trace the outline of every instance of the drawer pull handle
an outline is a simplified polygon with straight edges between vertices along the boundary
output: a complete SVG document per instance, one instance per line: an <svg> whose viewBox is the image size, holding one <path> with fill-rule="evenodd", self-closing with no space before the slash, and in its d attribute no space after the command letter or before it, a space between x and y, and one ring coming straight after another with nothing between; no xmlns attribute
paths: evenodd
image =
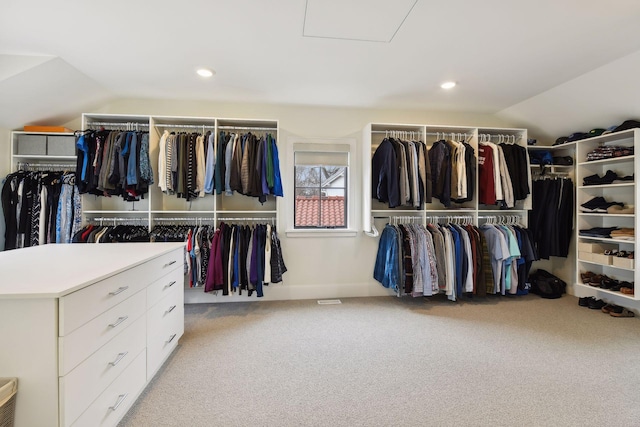
<svg viewBox="0 0 640 427"><path fill-rule="evenodd" d="M118 396L118 399L115 405L114 405L108 408L111 409L109 410L116 411L118 408L126 398L128 395L128 393L126 393Z"/></svg>
<svg viewBox="0 0 640 427"><path fill-rule="evenodd" d="M116 366L128 353L129 352L125 352L123 353L119 353L117 358L112 362L109 362L109 365L114 366Z"/></svg>
<svg viewBox="0 0 640 427"><path fill-rule="evenodd" d="M119 288L115 291L109 292L109 295L112 296L118 295L119 293L123 292L129 288L129 286L124 286Z"/></svg>
<svg viewBox="0 0 640 427"><path fill-rule="evenodd" d="M171 306L168 310L165 311L165 315L171 313L176 307L176 305Z"/></svg>
<svg viewBox="0 0 640 427"><path fill-rule="evenodd" d="M128 319L128 316L122 316L124 317L119 317L116 322L113 323L108 325L109 327L114 328L116 327Z"/></svg>
<svg viewBox="0 0 640 427"><path fill-rule="evenodd" d="M167 342L166 340L166 344L168 344L172 342L175 338L177 335L178 334L173 334Z"/></svg>
<svg viewBox="0 0 640 427"><path fill-rule="evenodd" d="M164 265L163 268L169 267L170 266L176 263L178 261L174 260Z"/></svg>
<svg viewBox="0 0 640 427"><path fill-rule="evenodd" d="M175 281L170 282L169 284L165 285L165 289L171 287L176 283L178 282Z"/></svg>

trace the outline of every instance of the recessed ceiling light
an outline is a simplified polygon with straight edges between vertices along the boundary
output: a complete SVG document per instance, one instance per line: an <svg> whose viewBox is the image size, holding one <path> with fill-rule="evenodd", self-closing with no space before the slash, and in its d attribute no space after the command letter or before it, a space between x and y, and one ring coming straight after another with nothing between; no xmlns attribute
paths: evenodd
<svg viewBox="0 0 640 427"><path fill-rule="evenodd" d="M446 83L441 84L441 88L446 89L450 89L456 86L456 82L450 81L448 82L444 82Z"/></svg>
<svg viewBox="0 0 640 427"><path fill-rule="evenodd" d="M214 72L212 70L204 68L201 68L196 71L199 76L207 78L213 76Z"/></svg>

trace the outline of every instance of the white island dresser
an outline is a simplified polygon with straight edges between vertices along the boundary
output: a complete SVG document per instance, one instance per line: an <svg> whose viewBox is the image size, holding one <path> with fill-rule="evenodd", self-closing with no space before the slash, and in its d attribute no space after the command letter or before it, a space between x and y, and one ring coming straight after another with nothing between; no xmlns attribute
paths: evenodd
<svg viewBox="0 0 640 427"><path fill-rule="evenodd" d="M39 246L0 253L0 377L18 377L18 388L15 419L15 427L82 426L113 426L117 424L174 349L184 330L184 243L118 243L112 244L75 244Z"/></svg>

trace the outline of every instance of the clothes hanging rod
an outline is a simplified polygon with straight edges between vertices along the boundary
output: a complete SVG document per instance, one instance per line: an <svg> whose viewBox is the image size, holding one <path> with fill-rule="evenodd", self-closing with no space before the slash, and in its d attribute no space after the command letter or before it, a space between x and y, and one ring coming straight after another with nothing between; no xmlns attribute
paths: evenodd
<svg viewBox="0 0 640 427"><path fill-rule="evenodd" d="M505 214L486 215L479 215L478 218L481 219L496 218L501 217L505 218L510 217L518 217L522 216L515 213L508 214L504 213Z"/></svg>
<svg viewBox="0 0 640 427"><path fill-rule="evenodd" d="M147 218L135 217L126 218L122 217L94 217L96 218L91 218L87 219L87 221L92 222L100 222L107 221L118 222L140 221L145 221L149 220Z"/></svg>
<svg viewBox="0 0 640 427"><path fill-rule="evenodd" d="M90 122L89 121L88 126L139 126L148 127L149 125L148 123L128 122Z"/></svg>
<svg viewBox="0 0 640 427"><path fill-rule="evenodd" d="M416 134L421 135L422 133L421 131L411 130L387 130L383 131L373 131L370 133L377 134L390 134L394 133L401 134ZM429 136L445 135L450 134L461 135L465 135L466 138L474 135L471 133L456 132L450 131L452 132L427 132L426 135Z"/></svg>
<svg viewBox="0 0 640 427"><path fill-rule="evenodd" d="M277 131L277 128L257 127L247 127L227 126L218 126L218 129L229 130L244 130L265 131Z"/></svg>
<svg viewBox="0 0 640 427"><path fill-rule="evenodd" d="M403 134L403 133L408 135L413 133L414 134L420 135L423 133L421 131L411 130L386 130L382 131L372 131L371 134L389 134L394 133ZM467 133L451 131L446 132L427 132L426 135L429 136L452 135L464 135L465 137L469 137L473 136L473 133ZM523 135L503 134L478 134L478 136L483 136L493 138L514 138L521 139Z"/></svg>
<svg viewBox="0 0 640 427"><path fill-rule="evenodd" d="M232 218L225 218L203 217L180 217L166 218L155 218L154 221L161 222L183 222L214 221L222 222L237 221L243 221L247 222L252 221L265 221L274 222L275 218L273 217L254 217Z"/></svg>
<svg viewBox="0 0 640 427"><path fill-rule="evenodd" d="M70 167L75 168L75 161L68 163L36 163L18 162L17 165L18 169L25 168L29 169L30 168L35 168L39 169L44 168L62 168L69 169Z"/></svg>
<svg viewBox="0 0 640 427"><path fill-rule="evenodd" d="M154 218L154 221L162 222L177 221L215 221L215 217L177 217L169 218L163 217L161 218Z"/></svg>
<svg viewBox="0 0 640 427"><path fill-rule="evenodd" d="M228 221L268 221L272 222L276 219L273 217L261 217L263 218L257 217L246 217L244 218L219 218L217 219L221 222Z"/></svg>
<svg viewBox="0 0 640 427"><path fill-rule="evenodd" d="M215 125L202 125L186 124L182 125L174 124L156 124L153 126L157 127L170 128L177 128L177 129L181 128L210 129L215 129Z"/></svg>

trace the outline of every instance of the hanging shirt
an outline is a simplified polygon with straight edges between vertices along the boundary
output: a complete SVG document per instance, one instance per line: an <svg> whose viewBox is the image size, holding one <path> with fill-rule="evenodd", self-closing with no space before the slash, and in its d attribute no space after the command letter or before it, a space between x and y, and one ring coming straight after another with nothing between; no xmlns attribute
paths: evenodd
<svg viewBox="0 0 640 427"><path fill-rule="evenodd" d="M167 191L166 181L166 177L167 169L166 171L167 157L167 139L169 135L169 131L165 130L162 135L159 142L158 168L158 186L163 193Z"/></svg>
<svg viewBox="0 0 640 427"><path fill-rule="evenodd" d="M510 258L509 246L505 237L495 226L486 224L480 227L480 228L484 235L487 242L491 263L493 273L494 293L505 293L504 280L505 273L503 269L504 261Z"/></svg>
<svg viewBox="0 0 640 427"><path fill-rule="evenodd" d="M205 168L205 181L204 190L206 194L212 194L214 189L214 179L215 159L214 140L215 138L213 133L208 134L207 143L206 157Z"/></svg>
<svg viewBox="0 0 640 427"><path fill-rule="evenodd" d="M495 166L493 160L493 150L489 144L480 143L478 149L478 162L479 168L478 175L479 197L479 203L490 205L495 205L497 200L496 194L495 175Z"/></svg>
<svg viewBox="0 0 640 427"><path fill-rule="evenodd" d="M204 197L205 193L205 161L204 142L204 138L202 135L198 135L196 139L196 165L197 163L196 172L196 191L199 197Z"/></svg>

